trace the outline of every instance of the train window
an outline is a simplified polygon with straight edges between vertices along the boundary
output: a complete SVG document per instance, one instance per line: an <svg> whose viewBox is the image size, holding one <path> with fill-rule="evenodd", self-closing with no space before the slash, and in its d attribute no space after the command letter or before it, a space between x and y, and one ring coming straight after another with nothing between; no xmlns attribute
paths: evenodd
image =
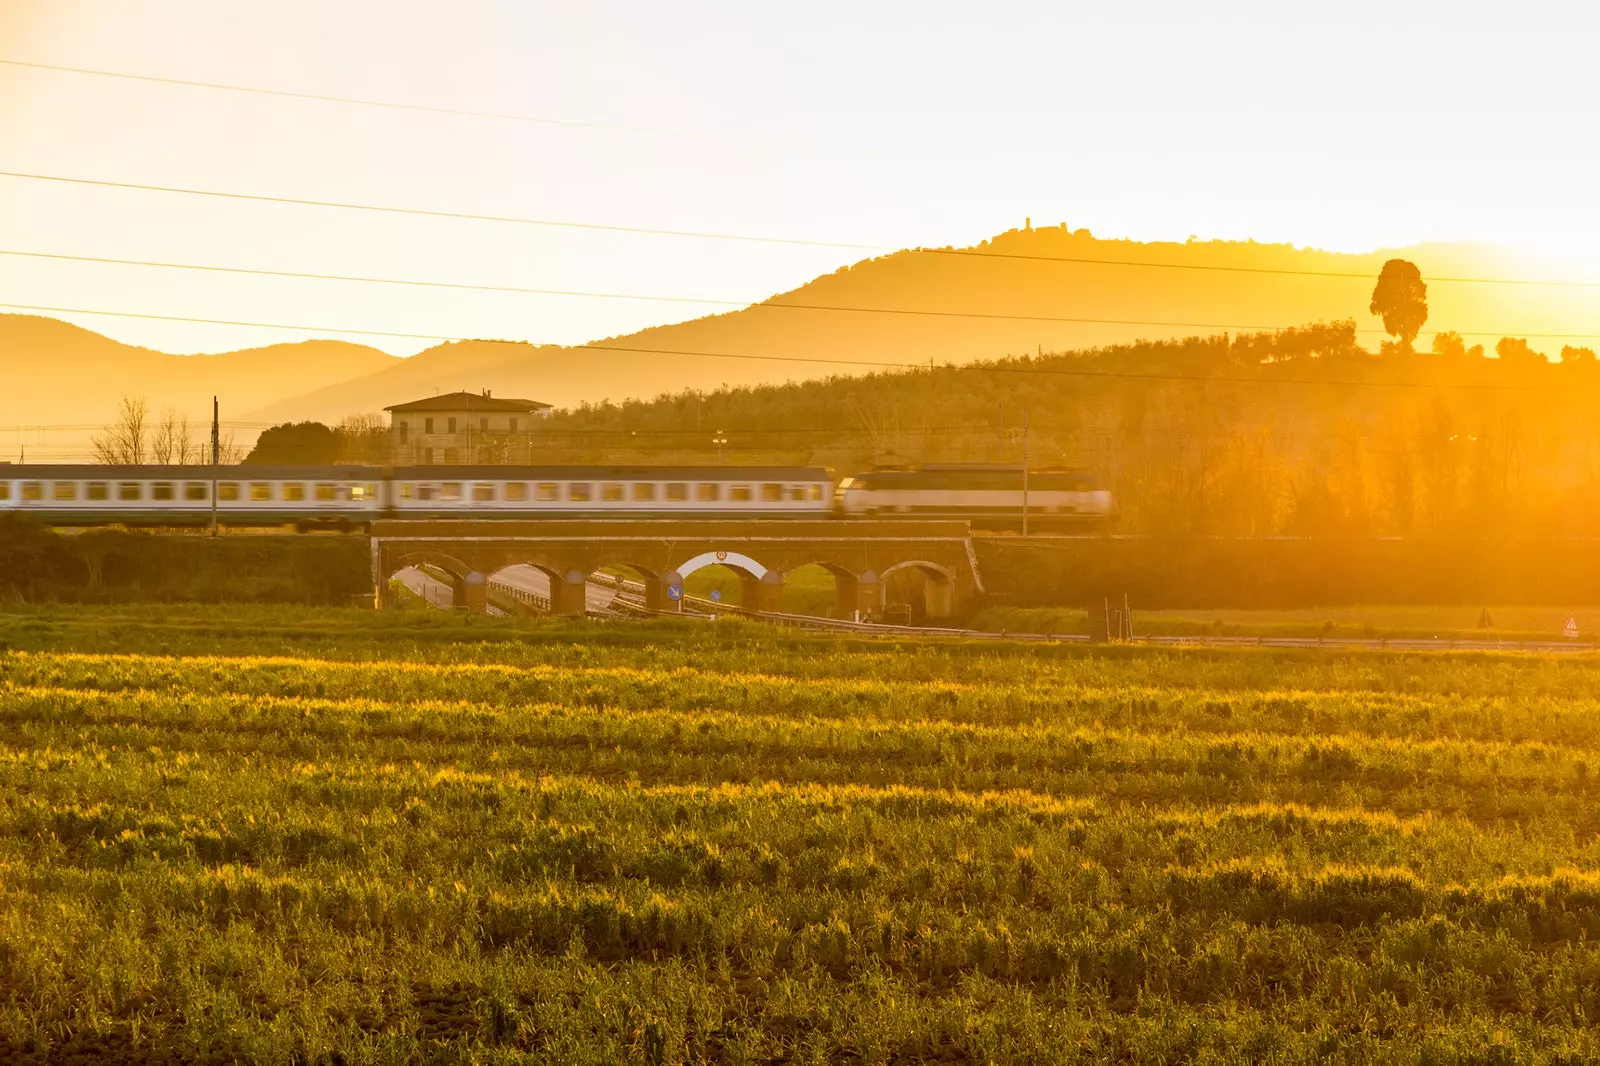
<svg viewBox="0 0 1600 1066"><path fill-rule="evenodd" d="M472 492L472 499L476 502L492 502L496 500L495 484L490 483L478 483L473 485Z"/></svg>
<svg viewBox="0 0 1600 1066"><path fill-rule="evenodd" d="M748 485L732 485L730 489L729 497L731 501L738 502L750 502L753 498L752 486Z"/></svg>
<svg viewBox="0 0 1600 1066"><path fill-rule="evenodd" d="M592 499L591 491L593 487L588 483L577 482L568 484L567 495L568 500L586 502Z"/></svg>
<svg viewBox="0 0 1600 1066"><path fill-rule="evenodd" d="M303 501L305 497L305 484L300 482L283 482L281 492L281 499L285 501Z"/></svg>
<svg viewBox="0 0 1600 1066"><path fill-rule="evenodd" d="M78 495L78 486L76 482L64 481L53 482L53 499L58 500L76 500Z"/></svg>
<svg viewBox="0 0 1600 1066"><path fill-rule="evenodd" d="M337 487L332 483L316 483L314 491L316 501L335 501L338 497Z"/></svg>
<svg viewBox="0 0 1600 1066"><path fill-rule="evenodd" d="M665 498L670 501L684 501L688 500L688 487L687 483L677 482L667 483L665 490Z"/></svg>
<svg viewBox="0 0 1600 1066"><path fill-rule="evenodd" d="M697 488L697 499L702 502L715 502L721 499L721 486L716 483L698 483Z"/></svg>
<svg viewBox="0 0 1600 1066"><path fill-rule="evenodd" d="M527 484L522 482L510 482L505 485L505 499L509 502L522 502L528 499ZM553 482L550 486L551 492L550 499L555 499L555 487Z"/></svg>
<svg viewBox="0 0 1600 1066"><path fill-rule="evenodd" d="M152 489L152 499L160 501L169 501L175 499L175 487L173 482L153 482Z"/></svg>
<svg viewBox="0 0 1600 1066"><path fill-rule="evenodd" d="M633 499L636 501L654 501L656 497L656 486L652 483L634 483L633 488Z"/></svg>
<svg viewBox="0 0 1600 1066"><path fill-rule="evenodd" d="M821 501L824 497L824 486L817 484L813 484L809 486L809 499L813 501Z"/></svg>
<svg viewBox="0 0 1600 1066"><path fill-rule="evenodd" d="M238 482L226 481L218 484L217 493L219 501L236 501L240 499L240 486Z"/></svg>
<svg viewBox="0 0 1600 1066"><path fill-rule="evenodd" d="M601 498L605 501L620 501L624 499L624 486L619 483L603 483L601 490Z"/></svg>
<svg viewBox="0 0 1600 1066"><path fill-rule="evenodd" d="M143 499L143 487L141 482L121 482L118 486L118 499L124 501L138 501Z"/></svg>
<svg viewBox="0 0 1600 1066"><path fill-rule="evenodd" d="M793 501L802 501L807 499L807 486L801 485L793 485L789 487L788 498Z"/></svg>
<svg viewBox="0 0 1600 1066"><path fill-rule="evenodd" d="M409 500L413 498L414 490L412 483L407 482L400 483L398 489L400 500Z"/></svg>
<svg viewBox="0 0 1600 1066"><path fill-rule="evenodd" d="M349 498L354 501L376 499L376 486L369 484L354 484L349 486Z"/></svg>
<svg viewBox="0 0 1600 1066"><path fill-rule="evenodd" d="M430 484L418 484L416 487L416 497L418 500L427 501L434 498L434 487Z"/></svg>
<svg viewBox="0 0 1600 1066"><path fill-rule="evenodd" d="M201 482L186 482L184 496L187 501L204 501L209 499L209 487L207 483Z"/></svg>
<svg viewBox="0 0 1600 1066"><path fill-rule="evenodd" d="M454 482L446 482L439 485L439 499L447 501L458 501L462 499L463 489L462 483Z"/></svg>
<svg viewBox="0 0 1600 1066"><path fill-rule="evenodd" d="M26 501L35 501L42 500L43 496L43 483L37 481L23 482L21 498Z"/></svg>
<svg viewBox="0 0 1600 1066"><path fill-rule="evenodd" d="M6 500L10 500L11 496L11 483L8 481L0 481L0 501Z"/></svg>
<svg viewBox="0 0 1600 1066"><path fill-rule="evenodd" d="M770 483L762 484L761 493L761 497L764 502L781 502L784 496L784 487L782 484Z"/></svg>
<svg viewBox="0 0 1600 1066"><path fill-rule="evenodd" d="M273 499L272 486L269 482L251 482L249 490L249 500L254 501L269 501Z"/></svg>
<svg viewBox="0 0 1600 1066"><path fill-rule="evenodd" d="M548 482L536 484L535 498L540 501L555 501L559 499L559 487L557 483ZM581 497L573 493L569 498L574 499L587 498L587 486L582 486L585 494ZM580 486L574 485L570 488L576 491Z"/></svg>
<svg viewBox="0 0 1600 1066"><path fill-rule="evenodd" d="M102 481L93 481L87 483L85 487L85 498L92 501L104 501L109 499L109 483Z"/></svg>

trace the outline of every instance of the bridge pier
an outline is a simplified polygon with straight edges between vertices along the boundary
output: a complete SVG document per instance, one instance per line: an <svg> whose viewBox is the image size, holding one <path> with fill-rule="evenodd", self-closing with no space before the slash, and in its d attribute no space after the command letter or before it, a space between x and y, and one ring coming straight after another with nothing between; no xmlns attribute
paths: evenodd
<svg viewBox="0 0 1600 1066"><path fill-rule="evenodd" d="M488 583L487 576L480 572L474 571L457 581L453 590L454 604L459 607L464 607L469 613L488 614Z"/></svg>
<svg viewBox="0 0 1600 1066"><path fill-rule="evenodd" d="M741 577L741 604L747 610L768 613L780 612L782 608L783 581L782 574L774 570L769 570L758 579L751 577Z"/></svg>
<svg viewBox="0 0 1600 1066"><path fill-rule="evenodd" d="M882 608L882 587L876 572L869 570L857 575L842 571L834 572L836 598L833 616L843 619L852 619L858 615L864 618L877 614Z"/></svg>
<svg viewBox="0 0 1600 1066"><path fill-rule="evenodd" d="M645 575L642 579L645 592L645 605L648 610L655 611L665 611L673 609L674 603L666 597L667 581L662 577L657 577L650 575Z"/></svg>
<svg viewBox="0 0 1600 1066"><path fill-rule="evenodd" d="M550 583L550 596L551 614L583 617L587 612L587 579L585 574L576 570L570 570L561 578L552 577Z"/></svg>

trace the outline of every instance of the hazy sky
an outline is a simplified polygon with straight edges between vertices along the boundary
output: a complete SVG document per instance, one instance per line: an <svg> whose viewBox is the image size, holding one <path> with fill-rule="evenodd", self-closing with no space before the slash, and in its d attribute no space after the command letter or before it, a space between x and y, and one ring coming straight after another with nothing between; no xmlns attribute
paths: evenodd
<svg viewBox="0 0 1600 1066"><path fill-rule="evenodd" d="M1592 55L1600 9L1574 4L1351 3L887 4L532 3L527 0L282 0L254 5L193 0L0 0L0 59L530 116L622 129L394 111L0 66L0 170L606 224L785 236L886 246L965 244L1023 223L1067 223L1107 236L1256 238L1356 251L1433 239L1491 239L1563 254L1597 244L1600 131ZM346 212L0 179L0 249L608 292L756 300L869 253ZM413 333L577 342L718 309L643 302L455 292L0 258L0 301ZM223 350L310 334L63 314L113 337L177 351ZM368 339L402 355L428 346L426 339Z"/></svg>

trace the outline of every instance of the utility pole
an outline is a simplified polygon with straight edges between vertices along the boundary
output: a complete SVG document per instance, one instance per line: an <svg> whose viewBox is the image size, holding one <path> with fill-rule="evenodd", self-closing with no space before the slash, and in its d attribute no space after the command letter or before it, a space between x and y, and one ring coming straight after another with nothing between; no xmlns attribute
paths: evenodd
<svg viewBox="0 0 1600 1066"><path fill-rule="evenodd" d="M1029 409L1025 406L1024 411L1022 442L1022 535L1027 537L1029 529Z"/></svg>
<svg viewBox="0 0 1600 1066"><path fill-rule="evenodd" d="M212 471L210 495L211 499L211 535L214 537L218 535L217 469L220 461L220 438L218 397L213 395L213 416L211 430L211 461Z"/></svg>

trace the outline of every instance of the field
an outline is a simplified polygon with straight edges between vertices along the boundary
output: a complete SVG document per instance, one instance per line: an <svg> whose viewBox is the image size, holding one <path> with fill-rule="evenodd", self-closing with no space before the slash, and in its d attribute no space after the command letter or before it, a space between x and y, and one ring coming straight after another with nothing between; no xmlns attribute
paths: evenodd
<svg viewBox="0 0 1600 1066"><path fill-rule="evenodd" d="M1600 660L1589 657L1102 648L824 638L741 623L604 625L353 610L143 607L0 610L0 1062L511 1063L1593 1062L1600 1058Z"/></svg>

